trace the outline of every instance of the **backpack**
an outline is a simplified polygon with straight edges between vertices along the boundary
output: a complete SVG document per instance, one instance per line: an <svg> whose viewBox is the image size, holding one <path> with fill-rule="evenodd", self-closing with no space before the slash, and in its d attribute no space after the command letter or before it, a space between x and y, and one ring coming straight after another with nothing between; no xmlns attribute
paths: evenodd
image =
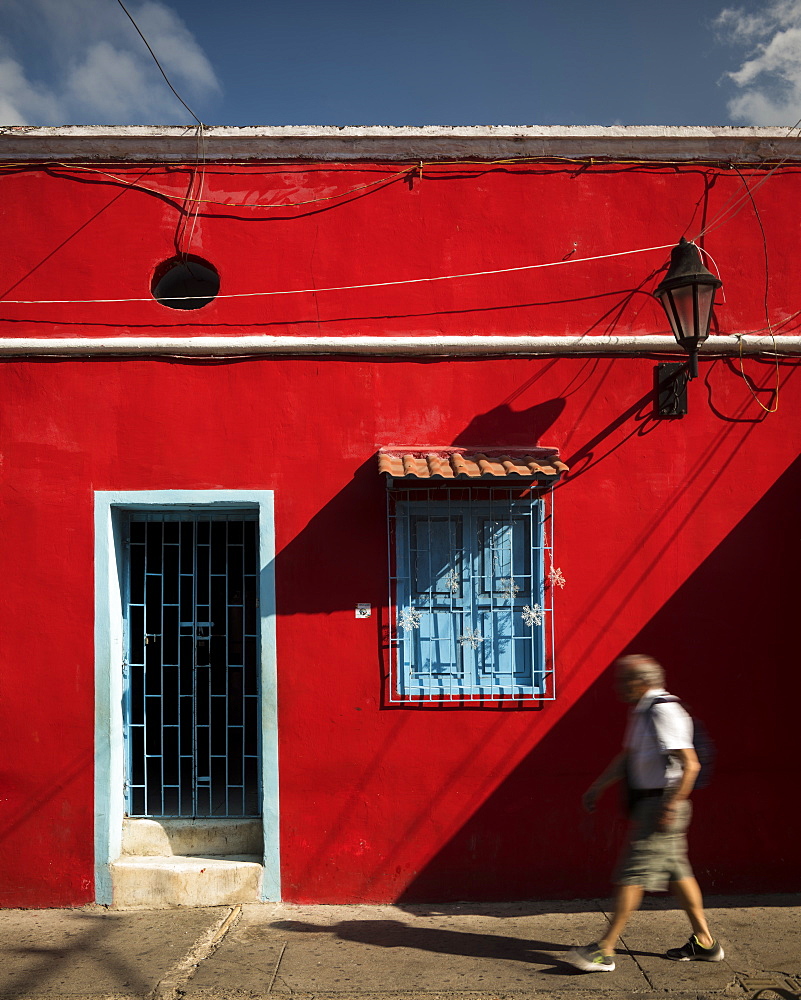
<svg viewBox="0 0 801 1000"><path fill-rule="evenodd" d="M698 774L693 789L705 788L711 782L716 756L716 747L703 722L694 716L687 706L677 697L671 695L657 697L652 701L647 710L646 715L653 728L656 742L659 743L652 712L654 705L673 702L678 704L690 715L693 726L693 746L701 768Z"/></svg>

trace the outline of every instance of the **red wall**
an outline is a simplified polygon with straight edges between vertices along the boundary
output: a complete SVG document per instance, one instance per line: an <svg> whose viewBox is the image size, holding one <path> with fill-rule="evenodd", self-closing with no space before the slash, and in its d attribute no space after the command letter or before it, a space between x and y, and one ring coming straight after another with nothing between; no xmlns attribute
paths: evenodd
<svg viewBox="0 0 801 1000"><path fill-rule="evenodd" d="M0 727L6 746L0 762L0 902L10 906L72 905L93 899L93 490L173 489L275 489L282 863L285 899L312 902L527 898L604 895L620 829L611 795L595 818L580 813L579 795L617 747L624 718L611 689L608 665L622 651L646 651L664 660L670 683L705 721L720 748L716 779L698 798L692 848L706 891L789 891L801 888L794 795L799 690L795 617L798 601L799 383L795 359L782 362L778 413L765 414L775 373L772 360L745 359L745 381L736 361L703 359L684 420L652 419L653 358L421 359L259 358L7 359L1 364L2 496ZM556 445L572 471L555 492L555 560L568 581L555 599L557 699L538 710L381 708L381 628L387 591L384 496L373 456L380 445L411 440L440 444ZM348 284L517 265L670 243L714 216L743 185L729 170L533 165L501 169L451 168L299 210L212 212L199 221L191 250L219 267L225 292ZM33 307L0 304L0 336L231 333L657 333L666 327L649 295L666 253L451 283L277 299L218 300L196 314L171 311L154 302ZM7 299L146 296L152 268L171 253L178 216L171 201L56 167L5 175L2 214L12 252L3 277ZM707 241L724 279L728 301L716 313L722 331L764 327L765 258L759 229L749 204ZM282 201L327 197L398 168L214 167L206 182L212 197ZM785 208L801 181L792 168L771 178L755 196L768 239L771 316L790 317L796 228ZM178 191L186 176L157 166L143 182ZM353 618L360 601L380 609L369 621ZM145 167L112 169L130 180Z"/></svg>

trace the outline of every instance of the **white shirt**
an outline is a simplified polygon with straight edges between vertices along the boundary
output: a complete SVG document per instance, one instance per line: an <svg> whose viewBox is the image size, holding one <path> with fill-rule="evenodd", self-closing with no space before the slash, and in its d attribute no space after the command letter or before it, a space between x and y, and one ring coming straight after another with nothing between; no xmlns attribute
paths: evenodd
<svg viewBox="0 0 801 1000"><path fill-rule="evenodd" d="M671 751L693 748L693 724L691 718L678 701L670 701L655 705L649 714L648 710L655 698L671 697L666 690L654 688L647 690L630 714L624 744L628 754L628 773L632 787L641 789L671 787L680 781L683 769L679 760L669 755Z"/></svg>

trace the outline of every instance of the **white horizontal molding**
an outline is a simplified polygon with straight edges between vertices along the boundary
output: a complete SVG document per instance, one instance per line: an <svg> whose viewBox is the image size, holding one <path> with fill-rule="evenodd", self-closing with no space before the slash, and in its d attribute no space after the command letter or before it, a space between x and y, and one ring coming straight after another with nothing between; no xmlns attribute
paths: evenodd
<svg viewBox="0 0 801 1000"><path fill-rule="evenodd" d="M204 127L204 159L218 161L250 159L295 159L323 161L500 159L522 157L632 158L677 161L699 159L749 161L801 160L797 136L788 129L776 127L634 126L534 126L430 126L418 127L360 126ZM0 129L0 159L19 161L89 159L143 161L193 160L198 154L195 128L140 126L72 126L58 127L8 126Z"/></svg>
<svg viewBox="0 0 801 1000"><path fill-rule="evenodd" d="M638 336L406 336L307 337L248 335L242 336L221 336L70 338L0 338L0 357L31 356L85 356L114 355L141 356L174 355L178 356L296 355L466 356L499 355L604 355L685 354L671 335ZM788 355L801 355L801 336L791 335L768 336L747 335L713 336L700 346L700 354L727 355L769 353Z"/></svg>

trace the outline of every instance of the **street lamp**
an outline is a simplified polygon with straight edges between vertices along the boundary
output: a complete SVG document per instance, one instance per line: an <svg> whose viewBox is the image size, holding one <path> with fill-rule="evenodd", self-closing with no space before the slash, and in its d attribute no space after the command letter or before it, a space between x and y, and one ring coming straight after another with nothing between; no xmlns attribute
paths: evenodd
<svg viewBox="0 0 801 1000"><path fill-rule="evenodd" d="M679 243L671 252L671 263L665 277L653 293L661 301L677 343L689 354L687 380L696 378L698 374L697 347L707 339L716 291L723 283L703 266L698 248L682 237Z"/></svg>

